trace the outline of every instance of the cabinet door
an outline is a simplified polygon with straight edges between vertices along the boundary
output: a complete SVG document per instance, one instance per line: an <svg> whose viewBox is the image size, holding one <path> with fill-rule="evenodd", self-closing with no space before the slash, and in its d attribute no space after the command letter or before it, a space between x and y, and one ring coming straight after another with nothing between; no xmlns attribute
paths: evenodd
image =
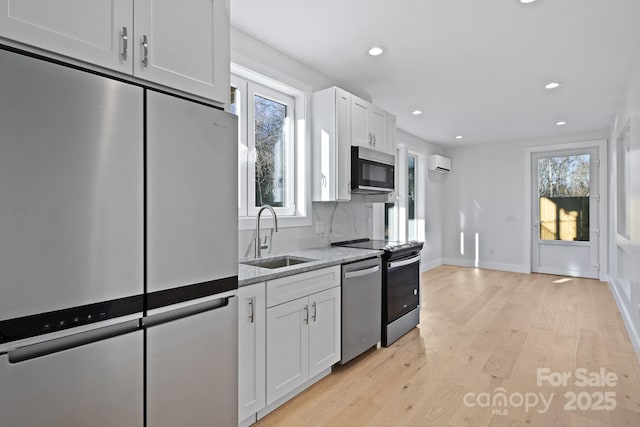
<svg viewBox="0 0 640 427"><path fill-rule="evenodd" d="M336 200L345 200L347 201L351 199L351 140L350 136L351 126L351 94L341 89L336 88L336 187Z"/></svg>
<svg viewBox="0 0 640 427"><path fill-rule="evenodd" d="M123 72L132 74L131 44L133 13L133 0L0 0L0 36L16 41L101 66ZM127 53L123 55L125 31L128 39Z"/></svg>
<svg viewBox="0 0 640 427"><path fill-rule="evenodd" d="M244 420L261 409L265 407L265 383L266 379L265 364L265 340L266 334L265 323L265 283L259 283L254 285L239 288L239 306L238 310L239 322L239 340L238 345L239 353L239 421Z"/></svg>
<svg viewBox="0 0 640 427"><path fill-rule="evenodd" d="M341 287L337 287L309 296L310 307L309 334L309 377L311 378L338 362L340 358L341 332Z"/></svg>
<svg viewBox="0 0 640 427"><path fill-rule="evenodd" d="M229 92L229 0L184 0L177 2L170 0L135 0L134 76L224 103L228 102Z"/></svg>
<svg viewBox="0 0 640 427"><path fill-rule="evenodd" d="M307 381L308 377L308 355L309 311L308 298L305 297L267 309L267 404L271 404Z"/></svg>
<svg viewBox="0 0 640 427"><path fill-rule="evenodd" d="M369 112L371 105L367 102L355 96L352 96L351 101L351 145L372 148L370 135Z"/></svg>
<svg viewBox="0 0 640 427"><path fill-rule="evenodd" d="M387 152L387 113L383 110L375 106L371 106L370 111L370 130L372 134L372 148L378 151Z"/></svg>
<svg viewBox="0 0 640 427"><path fill-rule="evenodd" d="M396 116L390 113L387 113L387 131L386 150L387 154L396 155L396 150L397 128L397 121Z"/></svg>

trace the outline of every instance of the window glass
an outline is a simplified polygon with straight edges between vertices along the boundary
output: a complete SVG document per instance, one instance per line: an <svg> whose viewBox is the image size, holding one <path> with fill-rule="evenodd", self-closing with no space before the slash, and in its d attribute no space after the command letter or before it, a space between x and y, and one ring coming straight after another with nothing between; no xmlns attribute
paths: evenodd
<svg viewBox="0 0 640 427"><path fill-rule="evenodd" d="M285 124L287 117L287 106L278 102L260 96L255 94L255 148L256 152L255 173L255 206L259 207L268 204L274 207L285 207L286 189L286 143Z"/></svg>
<svg viewBox="0 0 640 427"><path fill-rule="evenodd" d="M589 220L590 185L590 154L582 155L560 156L538 159L538 179L540 223L540 240L589 241L590 237Z"/></svg>
<svg viewBox="0 0 640 427"><path fill-rule="evenodd" d="M416 157L409 154L407 161L407 180L408 178L407 187L407 213L408 227L407 231L409 240L417 240L416 206Z"/></svg>

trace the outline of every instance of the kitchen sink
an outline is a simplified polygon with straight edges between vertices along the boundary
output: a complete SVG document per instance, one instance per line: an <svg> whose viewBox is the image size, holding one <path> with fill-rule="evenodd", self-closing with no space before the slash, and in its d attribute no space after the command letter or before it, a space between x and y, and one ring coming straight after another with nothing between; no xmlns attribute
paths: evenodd
<svg viewBox="0 0 640 427"><path fill-rule="evenodd" d="M240 262L241 264L269 269L273 269L285 267L300 264L316 261L315 259L304 258L302 257L288 256L277 256L276 257L264 258Z"/></svg>

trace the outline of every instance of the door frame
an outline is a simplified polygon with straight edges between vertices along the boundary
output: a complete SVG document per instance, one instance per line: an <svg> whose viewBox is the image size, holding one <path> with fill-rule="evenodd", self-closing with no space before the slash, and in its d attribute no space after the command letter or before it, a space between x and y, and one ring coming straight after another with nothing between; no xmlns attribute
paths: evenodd
<svg viewBox="0 0 640 427"><path fill-rule="evenodd" d="M598 169L598 193L600 197L598 209L598 222L597 227L600 232L598 246L599 258L598 262L600 266L598 274L599 280L607 280L608 256L608 229L607 225L608 211L608 185L607 174L608 164L607 139L601 139L581 142L535 146L525 148L525 172L524 193L525 197L524 204L524 237L525 273L531 273L533 260L532 253L532 230L533 226L532 203L532 159L535 154L554 151L575 150L597 148L600 165ZM591 224L592 229L595 224Z"/></svg>

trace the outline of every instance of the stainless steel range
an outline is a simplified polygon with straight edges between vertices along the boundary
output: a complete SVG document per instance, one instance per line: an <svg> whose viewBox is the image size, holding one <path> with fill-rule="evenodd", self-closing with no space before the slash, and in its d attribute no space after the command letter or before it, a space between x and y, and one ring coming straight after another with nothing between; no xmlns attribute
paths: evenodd
<svg viewBox="0 0 640 427"><path fill-rule="evenodd" d="M423 242L412 241L406 242L398 242L382 240L359 239L350 241L336 242L331 245L365 249L376 249L385 251L382 257L382 323L381 327L382 345L387 347L413 328L419 323L420 301L420 252L423 246Z"/></svg>

